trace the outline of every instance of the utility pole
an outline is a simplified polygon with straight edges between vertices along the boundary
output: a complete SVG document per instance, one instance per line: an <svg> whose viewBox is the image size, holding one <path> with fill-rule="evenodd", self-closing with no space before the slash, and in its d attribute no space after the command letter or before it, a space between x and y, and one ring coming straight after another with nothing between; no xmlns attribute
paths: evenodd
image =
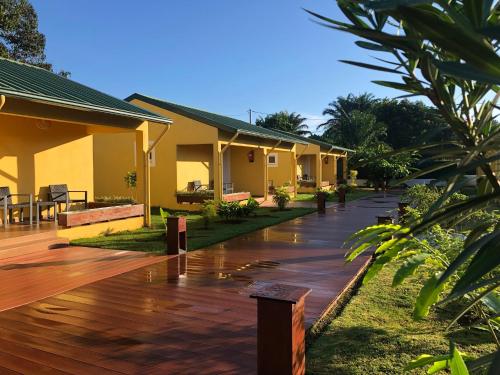
<svg viewBox="0 0 500 375"><path fill-rule="evenodd" d="M249 123L251 126L252 122L252 111L250 108L247 112L249 113Z"/></svg>

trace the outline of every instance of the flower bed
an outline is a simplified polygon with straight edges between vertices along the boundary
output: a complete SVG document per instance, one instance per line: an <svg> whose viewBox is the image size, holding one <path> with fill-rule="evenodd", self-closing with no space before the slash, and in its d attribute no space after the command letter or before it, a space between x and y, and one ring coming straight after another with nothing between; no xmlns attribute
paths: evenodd
<svg viewBox="0 0 500 375"><path fill-rule="evenodd" d="M58 224L64 227L72 227L81 225L90 224L109 221L128 218L136 217L144 215L144 204L136 204L134 205L126 205L107 207L89 209L80 211L65 212L58 214Z"/></svg>

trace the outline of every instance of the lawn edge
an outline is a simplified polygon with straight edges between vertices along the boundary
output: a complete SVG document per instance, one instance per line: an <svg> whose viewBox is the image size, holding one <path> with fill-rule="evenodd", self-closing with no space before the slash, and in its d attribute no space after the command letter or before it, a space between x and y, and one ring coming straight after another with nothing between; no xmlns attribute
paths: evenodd
<svg viewBox="0 0 500 375"><path fill-rule="evenodd" d="M360 289L362 286L362 281L368 269L374 261L373 254L365 260L356 273L325 309L319 318L306 332L306 352L312 344L325 332L327 328L336 318L340 316L345 308Z"/></svg>

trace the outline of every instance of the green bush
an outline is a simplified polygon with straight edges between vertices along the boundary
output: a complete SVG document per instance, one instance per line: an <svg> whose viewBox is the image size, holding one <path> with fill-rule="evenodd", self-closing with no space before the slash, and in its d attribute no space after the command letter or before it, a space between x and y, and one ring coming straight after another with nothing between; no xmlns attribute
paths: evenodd
<svg viewBox="0 0 500 375"><path fill-rule="evenodd" d="M242 211L243 216L250 216L253 212L254 214L255 210L261 205L252 197L250 197L247 201L245 205L240 206Z"/></svg>
<svg viewBox="0 0 500 375"><path fill-rule="evenodd" d="M222 201L218 203L217 208L217 214L221 217L228 221L237 217L241 217L243 214L242 209L239 203L240 202L230 202Z"/></svg>
<svg viewBox="0 0 500 375"><path fill-rule="evenodd" d="M281 187L277 189L276 189L275 193L273 196L273 202L277 205L279 210L284 210L288 204L291 199L291 197L286 188L282 187Z"/></svg>
<svg viewBox="0 0 500 375"><path fill-rule="evenodd" d="M216 201L214 200L207 200L203 203L201 212L203 219L205 228L208 229L211 220L217 216L217 209L218 205Z"/></svg>
<svg viewBox="0 0 500 375"><path fill-rule="evenodd" d="M134 204L136 203L134 199L135 198L130 197L120 196L103 196L101 197L95 197L95 202L101 203L118 204Z"/></svg>

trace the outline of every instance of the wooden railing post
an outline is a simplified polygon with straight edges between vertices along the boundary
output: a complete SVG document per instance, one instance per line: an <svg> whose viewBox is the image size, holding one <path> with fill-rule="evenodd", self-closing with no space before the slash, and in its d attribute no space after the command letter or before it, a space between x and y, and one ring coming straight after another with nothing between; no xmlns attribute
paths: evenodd
<svg viewBox="0 0 500 375"><path fill-rule="evenodd" d="M249 297L257 299L257 347L258 375L265 375L269 374L276 375L301 375L305 373L305 338L304 315L304 300L312 289L282 284L273 284L254 293Z"/></svg>
<svg viewBox="0 0 500 375"><path fill-rule="evenodd" d="M185 217L179 217L171 216L167 218L167 255L175 255L179 254L179 251L187 251L187 226Z"/></svg>

